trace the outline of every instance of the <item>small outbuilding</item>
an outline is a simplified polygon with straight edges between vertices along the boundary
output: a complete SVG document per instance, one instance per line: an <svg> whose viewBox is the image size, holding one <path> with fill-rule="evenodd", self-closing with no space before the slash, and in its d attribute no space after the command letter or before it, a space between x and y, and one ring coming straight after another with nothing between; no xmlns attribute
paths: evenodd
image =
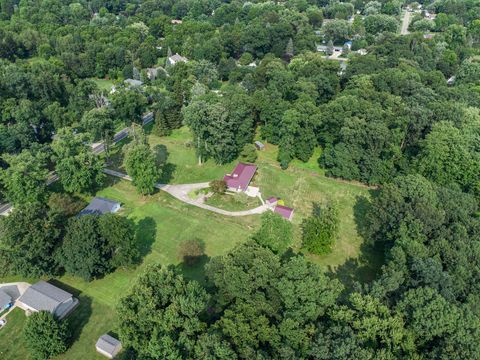
<svg viewBox="0 0 480 360"><path fill-rule="evenodd" d="M278 202L278 199L275 197L271 197L266 200L266 204L271 207L276 206Z"/></svg>
<svg viewBox="0 0 480 360"><path fill-rule="evenodd" d="M107 334L101 336L98 340L96 344L96 348L97 352L101 354L110 359L112 359L121 351L122 347L121 342L113 337Z"/></svg>
<svg viewBox="0 0 480 360"><path fill-rule="evenodd" d="M255 143L254 143L256 148L259 150L260 150L260 151L265 149L265 145L259 141L255 141Z"/></svg>
<svg viewBox="0 0 480 360"><path fill-rule="evenodd" d="M120 203L112 200L100 197L96 197L92 199L89 205L80 212L78 216L86 215L90 215L94 214L97 215L101 215L109 213L116 213L121 207Z"/></svg>
<svg viewBox="0 0 480 360"><path fill-rule="evenodd" d="M276 205L274 211L276 213L280 215L286 219L290 221L293 219L294 211L294 209L281 205Z"/></svg>

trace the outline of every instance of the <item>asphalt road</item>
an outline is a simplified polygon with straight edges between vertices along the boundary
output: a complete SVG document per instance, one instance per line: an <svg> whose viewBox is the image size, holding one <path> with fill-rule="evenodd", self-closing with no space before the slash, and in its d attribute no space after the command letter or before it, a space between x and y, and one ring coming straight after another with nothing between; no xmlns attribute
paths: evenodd
<svg viewBox="0 0 480 360"><path fill-rule="evenodd" d="M405 35L409 34L408 27L410 23L411 13L411 12L406 10L405 9L404 14L402 21L401 29L400 33L401 35Z"/></svg>

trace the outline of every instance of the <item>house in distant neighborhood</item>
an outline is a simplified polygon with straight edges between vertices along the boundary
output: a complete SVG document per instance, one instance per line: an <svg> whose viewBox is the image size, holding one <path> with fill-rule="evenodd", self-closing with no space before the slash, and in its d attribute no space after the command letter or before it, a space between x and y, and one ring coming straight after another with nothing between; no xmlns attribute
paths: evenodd
<svg viewBox="0 0 480 360"><path fill-rule="evenodd" d="M182 24L182 20L176 19L172 19L171 22L171 24L177 25Z"/></svg>
<svg viewBox="0 0 480 360"><path fill-rule="evenodd" d="M127 88L134 88L139 87L143 85L143 82L139 80L131 79L126 79L124 82Z"/></svg>
<svg viewBox="0 0 480 360"><path fill-rule="evenodd" d="M292 208L281 205L276 205L273 211L288 220L291 221L293 217L294 213L294 209Z"/></svg>
<svg viewBox="0 0 480 360"><path fill-rule="evenodd" d="M0 312L9 308L12 306L12 297L6 293L6 292L1 289L0 290Z"/></svg>
<svg viewBox="0 0 480 360"><path fill-rule="evenodd" d="M232 173L224 176L224 180L226 184L229 191L236 192L246 192L248 188L251 181L256 173L257 167L256 165L243 163L239 163L235 168Z"/></svg>
<svg viewBox="0 0 480 360"><path fill-rule="evenodd" d="M259 150L264 150L265 146L262 142L258 141L254 141L256 142L254 143L256 148Z"/></svg>
<svg viewBox="0 0 480 360"><path fill-rule="evenodd" d="M367 55L368 51L367 50L362 48L363 49L359 49L357 52L357 54L361 55L362 56Z"/></svg>
<svg viewBox="0 0 480 360"><path fill-rule="evenodd" d="M188 60L187 58L182 56L177 53L173 55L169 57L168 57L167 61L167 65L171 65L172 66L180 62L188 62Z"/></svg>
<svg viewBox="0 0 480 360"><path fill-rule="evenodd" d="M85 215L89 215L93 214L100 215L110 213L116 213L121 207L120 203L112 200L100 197L96 197L92 199L89 205L80 212L79 216Z"/></svg>
<svg viewBox="0 0 480 360"><path fill-rule="evenodd" d="M159 67L155 68L148 68L146 71L148 79L152 81L156 79L159 71L163 71L163 68Z"/></svg>
<svg viewBox="0 0 480 360"><path fill-rule="evenodd" d="M447 81L447 85L449 86L453 86L455 83L456 78L455 76L451 76Z"/></svg>
<svg viewBox="0 0 480 360"><path fill-rule="evenodd" d="M121 351L122 347L121 342L113 337L107 334L101 336L98 340L96 344L96 348L97 352L105 356L110 359L112 359Z"/></svg>
<svg viewBox="0 0 480 360"><path fill-rule="evenodd" d="M39 282L30 286L21 296L17 301L17 306L28 312L48 311L55 315L57 318L62 319L74 309L78 303L78 300L73 297L73 295L45 281L39 281Z"/></svg>

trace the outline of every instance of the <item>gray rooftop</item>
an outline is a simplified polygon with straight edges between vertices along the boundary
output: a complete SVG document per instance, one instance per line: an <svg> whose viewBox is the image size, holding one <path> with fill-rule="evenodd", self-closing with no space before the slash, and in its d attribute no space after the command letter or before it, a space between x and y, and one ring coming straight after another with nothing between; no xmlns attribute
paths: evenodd
<svg viewBox="0 0 480 360"><path fill-rule="evenodd" d="M114 355L116 351L118 351L119 347L121 347L121 342L118 340L107 334L101 336L98 340L96 344L96 348L102 350L107 353L110 354Z"/></svg>
<svg viewBox="0 0 480 360"><path fill-rule="evenodd" d="M143 85L143 82L139 80L131 79L127 79L123 82L131 86L135 86L134 87Z"/></svg>
<svg viewBox="0 0 480 360"><path fill-rule="evenodd" d="M89 205L80 212L79 215L88 215L95 214L99 215L116 212L120 206L120 203L112 200L100 197L96 197L92 199Z"/></svg>
<svg viewBox="0 0 480 360"><path fill-rule="evenodd" d="M169 60L175 62L186 62L188 59L176 53L177 54L175 54L171 56L170 56Z"/></svg>
<svg viewBox="0 0 480 360"><path fill-rule="evenodd" d="M0 290L0 310L3 309L12 302L12 299L10 295L9 295L1 289Z"/></svg>
<svg viewBox="0 0 480 360"><path fill-rule="evenodd" d="M28 306L38 311L44 310L49 311L53 313L60 304L72 298L72 294L69 293L47 282L43 281L39 281L39 282L29 287L25 292L20 298L19 301Z"/></svg>
<svg viewBox="0 0 480 360"><path fill-rule="evenodd" d="M9 284L11 285L5 285L0 288L0 292L4 292L5 293L12 298L12 302L13 301L17 300L20 296L20 292L18 286L14 284Z"/></svg>

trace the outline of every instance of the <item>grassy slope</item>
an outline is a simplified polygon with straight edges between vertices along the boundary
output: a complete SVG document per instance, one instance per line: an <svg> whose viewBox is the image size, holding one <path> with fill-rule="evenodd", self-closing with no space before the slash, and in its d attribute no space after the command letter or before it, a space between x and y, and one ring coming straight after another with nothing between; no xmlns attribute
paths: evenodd
<svg viewBox="0 0 480 360"><path fill-rule="evenodd" d="M110 179L110 184L100 191L99 195L121 201L123 205L123 214L134 220L138 227L138 237L144 258L142 263L135 270L119 270L103 278L90 283L68 276L59 279L61 285L80 298L81 304L70 317L75 333L73 346L60 359L101 359L95 352L94 345L100 335L109 331L115 331L115 304L131 285L137 274L141 272L147 264L157 262L178 266L187 277L203 281L203 266L210 256L223 254L237 244L246 240L259 225L260 217L229 218L184 204L164 193L158 193L150 197L138 196L130 183ZM355 276L361 280L369 280L380 262L378 254L365 247L356 229L362 214L362 199L369 196L369 190L362 186L341 182L324 177L316 162L320 151L307 163L294 162L288 170L281 172L276 161L276 148L268 144L266 150L261 152L258 161L259 169L253 184L260 186L264 197L273 196L283 197L287 206L295 207L294 223L296 238L295 248L300 249L300 226L302 218L310 213L312 202L336 201L339 207L341 215L340 235L333 252L325 257L309 257L327 271L332 271L339 266L340 277L351 278L351 268L360 265ZM185 145L190 138L187 129L180 129L167 138L160 138L150 135L151 146L165 145L169 153L168 168L170 173L163 179L173 183L203 182L221 177L232 169L234 164L219 166L210 160L199 168L192 148ZM177 243L190 238L199 238L205 242L207 256L193 269L186 268L177 260ZM9 319L11 325L0 332L0 351L17 348L18 326L12 326L15 319ZM11 352L3 355L1 360L20 359Z"/></svg>

